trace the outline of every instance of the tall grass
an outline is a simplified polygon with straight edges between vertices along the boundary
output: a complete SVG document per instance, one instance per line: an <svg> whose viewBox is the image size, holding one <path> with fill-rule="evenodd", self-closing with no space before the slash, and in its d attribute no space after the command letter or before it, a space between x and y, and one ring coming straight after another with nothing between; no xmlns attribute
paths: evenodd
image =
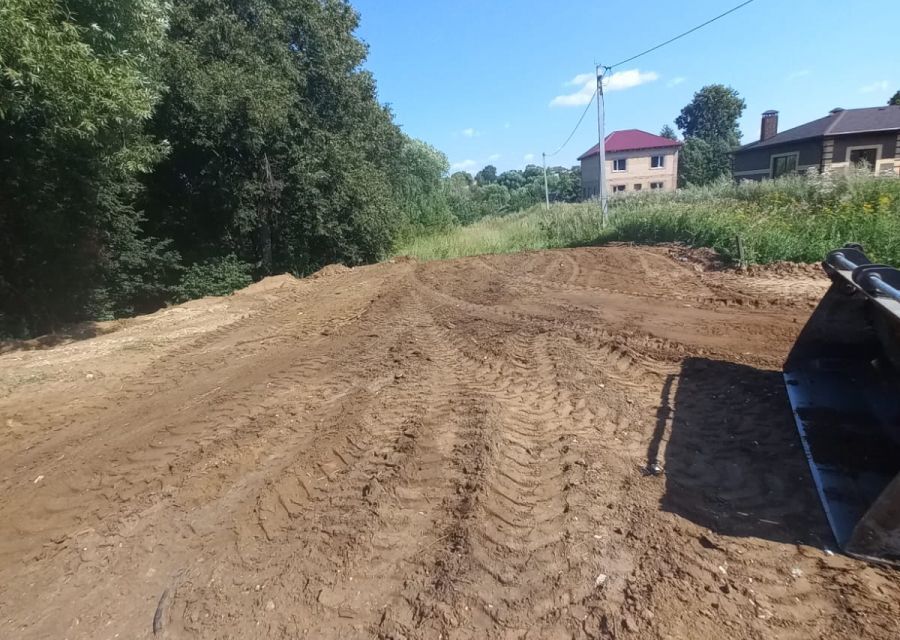
<svg viewBox="0 0 900 640"><path fill-rule="evenodd" d="M421 259L440 259L494 253L508 253L527 250L564 247L579 243L594 241L606 234L600 224L596 206L581 204L561 204L552 206L551 211L545 211L542 206L535 206L523 211L502 216L492 216L466 226L461 226L441 233L414 238L400 247L395 254L412 256Z"/></svg>
<svg viewBox="0 0 900 640"><path fill-rule="evenodd" d="M683 189L676 193L642 193L610 200L610 223L605 229L600 225L598 205L590 203L554 205L549 212L539 207L501 217L494 217L434 235L415 238L399 248L396 252L426 260L490 253L500 253L621 241L648 243L677 241L698 247L711 247L731 261L738 261L738 236L742 239L747 263L766 263L782 260L804 262L819 261L828 251L850 241L862 243L873 260L900 265L900 180L854 171L847 175L788 176L774 181L733 183L727 180L705 187Z"/></svg>

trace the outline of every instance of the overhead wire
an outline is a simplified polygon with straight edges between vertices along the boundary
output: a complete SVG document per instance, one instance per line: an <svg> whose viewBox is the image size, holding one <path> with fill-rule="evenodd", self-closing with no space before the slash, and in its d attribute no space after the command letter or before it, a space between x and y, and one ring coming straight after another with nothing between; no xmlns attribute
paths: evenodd
<svg viewBox="0 0 900 640"><path fill-rule="evenodd" d="M680 34L642 52L609 66L604 68L609 70L627 63L659 49L688 35L728 15L754 2L756 0L747 0L717 16Z"/></svg>
<svg viewBox="0 0 900 640"><path fill-rule="evenodd" d="M544 155L547 157L552 157L561 152L570 141L580 126L583 120L590 108L597 94L596 88L589 101L586 105L584 110L578 120L575 126L569 135L559 148L557 148L554 152Z"/></svg>
<svg viewBox="0 0 900 640"><path fill-rule="evenodd" d="M745 0L745 1L718 15L694 27L671 38L644 51L609 66L603 65L601 68L606 72L632 61L668 45L754 2L756 0ZM595 98L597 98L598 92L596 88L590 99L572 131L560 147L550 154L544 154L545 157L553 157L562 151L571 140L581 124ZM599 99L605 101L601 91L601 94ZM603 109L604 120L605 118L605 109Z"/></svg>

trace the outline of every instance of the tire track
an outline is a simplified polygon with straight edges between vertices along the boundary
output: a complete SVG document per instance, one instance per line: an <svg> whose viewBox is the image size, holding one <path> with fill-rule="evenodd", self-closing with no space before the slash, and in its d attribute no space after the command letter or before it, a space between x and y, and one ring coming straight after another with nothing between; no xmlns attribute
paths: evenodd
<svg viewBox="0 0 900 640"><path fill-rule="evenodd" d="M778 362L797 327L787 315L731 312L717 298L743 303L656 250L617 247L478 258L427 264L406 261L341 271L273 289L274 281L224 301L196 301L196 313L244 314L227 325L217 316L200 335L197 314L164 314L115 334L122 345L153 328L154 350L129 353L97 338L96 363L115 355L118 378L66 386L67 368L4 397L0 438L0 556L0 636L32 639L148 636L158 603L167 603L159 633L170 638L563 638L657 637L748 640L775 636L892 638L900 595L897 576L821 551L827 535L798 450L777 374L757 363ZM53 389L69 389L69 401L48 400ZM60 351L60 368L84 360ZM710 308L693 308L692 295Z"/></svg>
<svg viewBox="0 0 900 640"><path fill-rule="evenodd" d="M503 344L502 354L497 353L498 340L493 340L489 367L477 344L448 328L445 335L472 369L470 385L484 409L470 424L467 445L458 450L454 465L458 470L459 499L448 508L454 516L446 535L453 543L433 560L438 570L426 596L420 596L415 625L423 634L474 633L486 622L523 632L537 624L547 624L572 602L582 602L594 588L591 563L560 565L561 559L572 555L566 550L586 537L590 521L571 515L569 497L583 479L586 463L573 444L597 432L594 428L567 433L568 422L591 421L584 405L575 405L568 390L558 382L553 359L548 355L545 335L512 335ZM557 587L561 576L583 586L561 592ZM444 326L457 326L442 312ZM548 376L555 384L547 385Z"/></svg>

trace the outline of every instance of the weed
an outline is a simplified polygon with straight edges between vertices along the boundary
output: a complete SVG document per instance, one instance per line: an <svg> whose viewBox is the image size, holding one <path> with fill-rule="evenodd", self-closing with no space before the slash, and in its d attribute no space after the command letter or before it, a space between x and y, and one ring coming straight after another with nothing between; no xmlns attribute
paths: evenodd
<svg viewBox="0 0 900 640"><path fill-rule="evenodd" d="M729 260L738 260L737 237L742 238L748 263L766 263L777 261L816 262L830 250L851 241L862 243L873 260L900 265L900 179L874 176L862 170L845 174L790 176L771 181L734 183L726 179L709 186L687 188L674 193L642 193L610 200L610 223L603 228L597 203L556 204L548 211L538 206L516 213L488 218L434 235L413 238L395 252L421 259L441 259L472 255L597 244L612 241L625 241L641 243L682 242L692 246L713 248Z"/></svg>

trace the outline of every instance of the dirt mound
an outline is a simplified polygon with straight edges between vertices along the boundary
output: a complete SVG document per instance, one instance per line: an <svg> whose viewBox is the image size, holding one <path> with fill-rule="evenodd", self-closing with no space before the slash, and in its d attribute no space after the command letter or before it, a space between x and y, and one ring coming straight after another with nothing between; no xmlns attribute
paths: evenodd
<svg viewBox="0 0 900 640"><path fill-rule="evenodd" d="M776 277L702 268L703 260L665 248L615 246L421 263L401 260L359 270L331 264L311 279L269 278L229 297L177 306L124 324L116 333L50 349L0 354L0 638L432 638L666 638L692 640L779 638L895 638L900 609L900 574L824 551L832 543L795 432L778 370L807 315L797 291L813 300L828 282L821 275Z"/></svg>
<svg viewBox="0 0 900 640"><path fill-rule="evenodd" d="M279 274L281 275L270 276L263 279L248 286L243 289L236 291L234 295L250 295L262 293L267 293L277 289L294 286L300 281L291 274Z"/></svg>
<svg viewBox="0 0 900 640"><path fill-rule="evenodd" d="M324 278L349 272L351 269L343 264L337 263L328 265L320 269L309 276L310 279L315 279Z"/></svg>
<svg viewBox="0 0 900 640"><path fill-rule="evenodd" d="M747 268L747 273L752 276L761 277L808 278L821 276L822 272L822 268L820 263L811 264L782 261L763 265L752 265Z"/></svg>
<svg viewBox="0 0 900 640"><path fill-rule="evenodd" d="M726 262L724 258L716 251L710 248L696 248L678 243L673 243L661 246L666 250L667 254L680 262L686 262L696 266L701 270L706 271L716 271L725 268Z"/></svg>

